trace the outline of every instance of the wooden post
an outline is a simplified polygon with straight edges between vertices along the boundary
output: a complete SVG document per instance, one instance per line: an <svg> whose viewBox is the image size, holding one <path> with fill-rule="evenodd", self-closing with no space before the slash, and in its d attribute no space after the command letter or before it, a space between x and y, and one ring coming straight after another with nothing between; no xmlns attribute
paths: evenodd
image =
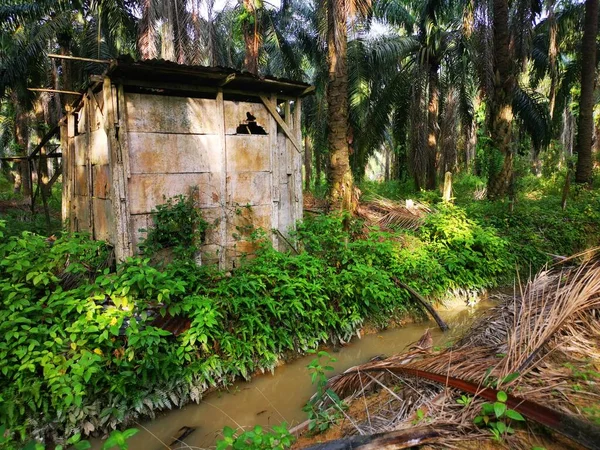
<svg viewBox="0 0 600 450"><path fill-rule="evenodd" d="M299 153L291 152L291 156L293 160L292 169L294 172L294 194L293 198L294 204L294 230L295 228L295 222L302 219L303 213L303 202L302 179L302 172L303 154ZM301 143L302 141L301 107L302 107L300 98L295 98L294 103L293 124L296 140Z"/></svg>
<svg viewBox="0 0 600 450"><path fill-rule="evenodd" d="M452 175L449 171L445 173L445 177L443 189L443 201L446 202L451 202L452 200Z"/></svg>
<svg viewBox="0 0 600 450"><path fill-rule="evenodd" d="M119 106L123 112L125 105L123 95L122 86L119 90L114 86L109 78L105 76L103 88L104 103L106 110L104 125L110 157L110 168L112 172L111 200L114 217L115 230L112 236L116 260L120 262L133 254L131 246L128 195L128 182L127 171L124 164L128 162L123 154L122 142L127 139L125 123L119 121Z"/></svg>
<svg viewBox="0 0 600 450"><path fill-rule="evenodd" d="M271 114L269 117L268 128L270 151L271 183L272 195L271 200L271 228L279 231L279 219L280 197L280 163L278 151L278 146L277 123L275 118ZM272 234L272 242L275 249L279 249L279 236L275 233ZM270 104L277 104L277 98L275 94L271 94L269 101Z"/></svg>
<svg viewBox="0 0 600 450"><path fill-rule="evenodd" d="M227 192L227 168L225 122L224 100L223 93L223 89L219 88L217 92L216 101L218 121L219 144L220 162L221 169L220 190L221 219L219 223L219 232L220 240L219 245L220 249L219 254L219 268L225 271L227 263L227 207L228 203Z"/></svg>
<svg viewBox="0 0 600 450"><path fill-rule="evenodd" d="M69 108L67 111L67 116L60 123L60 142L62 153L62 191L61 214L62 223L65 225L69 223L70 209L70 193L69 184L71 175L68 163L72 157L69 153L68 144L68 126L70 114Z"/></svg>

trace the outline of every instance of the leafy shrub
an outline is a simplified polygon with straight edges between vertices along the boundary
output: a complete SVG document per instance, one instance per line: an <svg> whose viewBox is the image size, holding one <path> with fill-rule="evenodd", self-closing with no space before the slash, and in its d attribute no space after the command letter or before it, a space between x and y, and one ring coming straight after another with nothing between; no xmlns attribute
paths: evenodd
<svg viewBox="0 0 600 450"><path fill-rule="evenodd" d="M228 276L213 268L198 267L189 259L178 260L157 270L147 258L131 258L113 270L109 248L82 235L62 236L53 242L31 233L5 238L6 225L0 221L0 384L0 423L7 426L14 441L47 435L63 440L81 431L108 430L121 422L198 399L207 388L225 385L237 377L273 369L281 357L314 349L326 341L348 341L368 319L385 328L396 316L413 310L409 294L398 286L398 280L433 298L455 287L481 288L493 286L513 275L515 262L547 260L539 249L565 249L583 245L592 231L597 229L600 197L594 192L576 192L584 201L562 212L543 204L529 217L519 201L512 215L499 203L475 202L464 207L440 205L417 232L386 233L366 230L363 223L341 216L317 216L300 224L294 237L301 252L297 255L276 252L265 243L254 258ZM189 319L190 328L177 336L153 325L157 316Z"/></svg>
<svg viewBox="0 0 600 450"><path fill-rule="evenodd" d="M157 205L154 214L154 228L143 230L148 232L147 237L140 246L146 254L151 255L162 249L171 248L175 256L185 259L191 258L197 250L197 246L203 239L203 235L207 228L208 224L202 217L201 210L195 207L193 196L188 197L181 195L166 199L165 204Z"/></svg>

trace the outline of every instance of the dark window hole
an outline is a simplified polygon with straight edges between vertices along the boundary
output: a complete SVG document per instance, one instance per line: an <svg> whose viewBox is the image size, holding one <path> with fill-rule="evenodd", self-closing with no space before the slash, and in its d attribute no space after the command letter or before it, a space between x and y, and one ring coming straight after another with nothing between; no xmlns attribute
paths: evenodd
<svg viewBox="0 0 600 450"><path fill-rule="evenodd" d="M265 135L267 134L264 128L258 125L256 121L256 117L249 112L246 112L246 120L240 123L236 129L236 134L261 135Z"/></svg>

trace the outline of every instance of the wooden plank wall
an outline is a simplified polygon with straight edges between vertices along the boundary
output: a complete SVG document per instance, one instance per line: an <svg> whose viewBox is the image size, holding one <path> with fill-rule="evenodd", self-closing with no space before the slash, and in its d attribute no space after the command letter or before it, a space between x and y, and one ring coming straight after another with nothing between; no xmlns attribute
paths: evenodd
<svg viewBox="0 0 600 450"><path fill-rule="evenodd" d="M158 96L149 94L125 93L124 116L126 122L130 177L128 181L128 198L131 217L130 228L134 250L144 237L140 229L153 226L152 211L168 197L195 192L195 201L210 225L202 251L202 264L217 262L225 269L234 267L243 253L251 253L255 250L249 239L253 227L261 227L269 233L273 227L285 232L299 219L298 202L302 202L301 191L297 191L297 178L301 179L300 165L302 157L278 130L274 120L262 103L249 103L224 100L221 91L215 99ZM236 128L247 118L246 113L252 114L268 134L264 135L237 135Z"/></svg>
<svg viewBox="0 0 600 450"><path fill-rule="evenodd" d="M68 222L71 231L84 232L90 233L93 238L107 241L114 244L111 234L113 217L110 191L112 183L110 165L110 157L107 142L107 135L104 125L103 97L102 92L94 94L90 89L83 100L83 106L79 111L70 113L67 120L66 141L63 141L64 171L63 219Z"/></svg>

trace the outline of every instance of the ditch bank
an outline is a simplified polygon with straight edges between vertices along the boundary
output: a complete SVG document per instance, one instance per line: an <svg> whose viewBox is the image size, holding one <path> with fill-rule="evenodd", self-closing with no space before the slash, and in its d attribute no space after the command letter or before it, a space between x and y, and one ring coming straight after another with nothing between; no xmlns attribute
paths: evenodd
<svg viewBox="0 0 600 450"><path fill-rule="evenodd" d="M130 440L130 448L165 449L164 442L171 448L212 448L225 426L248 429L256 425L268 427L286 422L290 428L306 421L306 414L302 409L315 390L306 366L314 359L314 355L307 355L286 363L276 368L274 372L256 376L249 381L238 381L226 390L213 392L205 396L199 404L190 404L180 409L167 411L155 419L138 425L140 432ZM430 330L434 347L443 346L457 337L484 311L492 305L489 301L482 301L474 307L455 306L450 309L438 311L440 315L449 325L451 330L443 334L433 320L417 323L409 323L400 328L393 328L378 332L370 332L361 338L355 337L346 345L337 349L326 349L337 361L329 363L334 369L333 374L341 373L349 367L368 361L375 357L394 354L407 348L421 337L426 330ZM101 448L98 440L93 448Z"/></svg>

